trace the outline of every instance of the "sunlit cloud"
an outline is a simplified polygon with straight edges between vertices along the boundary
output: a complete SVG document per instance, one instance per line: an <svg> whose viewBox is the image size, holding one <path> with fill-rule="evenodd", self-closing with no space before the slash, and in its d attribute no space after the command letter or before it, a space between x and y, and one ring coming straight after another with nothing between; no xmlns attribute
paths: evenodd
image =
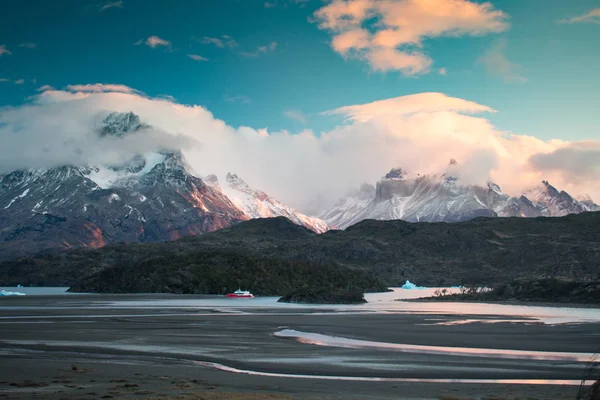
<svg viewBox="0 0 600 400"><path fill-rule="evenodd" d="M485 105L439 93L421 93L362 104L348 105L323 113L344 117L345 123L318 135L309 129L291 133L285 130L275 132L243 126L235 128L216 118L203 106L178 104L174 99L152 98L124 85L108 84L88 85L70 85L64 90L44 90L27 104L0 110L0 173L26 167L45 167L70 163L86 163L115 162L126 159L136 153L175 147L182 149L188 161L201 177L213 173L222 177L228 172L239 172L251 186L259 187L284 202L302 210L319 195L333 203L350 188L355 188L364 182L375 182L392 167L401 167L416 173L433 174L444 170L451 158L458 161L461 183L485 184L489 178L499 184L507 193L517 195L544 179L574 195L587 193L600 200L598 177L600 141L572 142L557 140L542 140L532 136L505 132L494 126L486 117L493 109ZM123 112L132 111L154 128L151 133L135 135L123 143L99 142L96 132L104 116L111 111ZM227 98L231 101L244 101L241 96Z"/></svg>
<svg viewBox="0 0 600 400"><path fill-rule="evenodd" d="M171 42L167 40L161 38L157 36L149 36L146 40L142 39L141 39L137 42L133 44L136 45L140 45L144 44L148 46L148 47L155 48L161 46L166 47L170 49L171 47Z"/></svg>
<svg viewBox="0 0 600 400"><path fill-rule="evenodd" d="M588 12L582 15L560 20L558 22L563 24L582 23L591 23L600 24L600 8L596 8L591 10Z"/></svg>
<svg viewBox="0 0 600 400"><path fill-rule="evenodd" d="M73 85L69 85L64 89L71 92L94 93L109 92L130 93L134 93L141 94L142 92L124 85L118 84L106 84L96 83L98 84Z"/></svg>
<svg viewBox="0 0 600 400"><path fill-rule="evenodd" d="M11 55L12 53L6 47L6 45L0 45L0 57L4 55Z"/></svg>
<svg viewBox="0 0 600 400"><path fill-rule="evenodd" d="M352 58L367 61L373 71L399 71L405 75L416 75L430 72L433 61L424 50L424 39L442 37L478 36L505 31L509 27L507 14L497 9L489 2L482 3L466 0L335 0L317 10L313 15L320 29L328 31L332 37L331 47L345 58Z"/></svg>
<svg viewBox="0 0 600 400"><path fill-rule="evenodd" d="M195 54L188 54L187 56L191 59L197 61L208 61L208 59L199 55Z"/></svg>

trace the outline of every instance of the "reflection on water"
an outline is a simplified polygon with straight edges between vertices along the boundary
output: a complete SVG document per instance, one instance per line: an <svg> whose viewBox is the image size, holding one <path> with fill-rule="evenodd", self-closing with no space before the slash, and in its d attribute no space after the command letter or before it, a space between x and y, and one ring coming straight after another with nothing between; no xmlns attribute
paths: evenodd
<svg viewBox="0 0 600 400"><path fill-rule="evenodd" d="M564 385L577 386L581 384L580 380L535 379L447 379L425 378L403 378L381 377L334 376L326 375L290 374L257 371L240 369L231 367L218 363L197 361L195 364L204 366L228 372L259 376L303 379L332 380L349 381L382 382L415 383L452 383L475 384L534 385ZM594 382L584 382L589 386Z"/></svg>
<svg viewBox="0 0 600 400"><path fill-rule="evenodd" d="M59 305L46 306L42 304L15 306L4 305L0 301L0 309L22 310L41 309L110 309L132 310L128 317L139 317L144 316L143 310L155 312L160 310L169 311L169 315L174 315L171 310L177 310L183 315L213 313L232 315L250 314L255 315L282 315L292 312L302 315L328 315L334 313L359 314L366 313L403 314L430 314L434 316L449 316L435 323L440 325L495 322L559 324L600 322L600 308L546 307L536 306L434 301L403 301L425 296L432 296L437 288L414 290L395 288L390 292L365 294L368 303L357 305L317 305L278 303L278 297L258 297L251 299L231 299L224 296L185 296L157 294L123 296L117 300L101 295L91 295L78 298L77 302L65 302ZM28 294L64 294L65 288L18 288ZM103 318L103 315L90 315L90 318ZM450 292L459 290L450 288Z"/></svg>
<svg viewBox="0 0 600 400"><path fill-rule="evenodd" d="M476 357L518 359L555 361L588 362L594 357L594 353L577 353L533 351L502 349L473 348L459 347L434 346L392 343L362 340L339 337L313 333L302 332L290 329L284 329L273 334L277 337L294 339L301 343L323 346L358 349L366 349L389 350L412 353Z"/></svg>

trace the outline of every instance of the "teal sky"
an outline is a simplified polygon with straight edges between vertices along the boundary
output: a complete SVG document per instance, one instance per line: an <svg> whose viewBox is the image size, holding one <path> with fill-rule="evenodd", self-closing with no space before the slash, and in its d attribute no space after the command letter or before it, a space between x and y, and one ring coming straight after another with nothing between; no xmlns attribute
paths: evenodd
<svg viewBox="0 0 600 400"><path fill-rule="evenodd" d="M321 112L352 104L358 104L415 93L435 91L486 105L498 111L488 117L501 130L547 139L556 138L567 140L598 139L600 123L600 53L598 49L600 26L598 18L561 23L600 7L600 1L582 0L574 1L554 0L539 1L493 0L493 8L507 14L510 27L504 31L454 37L440 35L424 38L422 50L432 61L431 72L408 76L397 70L377 72L364 60L343 57L331 48L332 34L313 21L315 11L328 3L317 0L279 0L268 7L264 0L174 1L125 0L121 2L70 0L3 0L0 6L0 71L0 107L24 104L44 84L60 89L73 84L123 84L152 96L169 95L181 103L202 105L232 126L266 127L271 131L286 129L293 132L308 128L318 132L330 129L340 122L339 118L321 116ZM144 44L153 35L171 44L152 47ZM209 43L204 37L221 39L222 47ZM491 52L494 56L487 64L480 59ZM206 58L199 61L189 58L190 54ZM446 69L446 76L438 73L440 68Z"/></svg>

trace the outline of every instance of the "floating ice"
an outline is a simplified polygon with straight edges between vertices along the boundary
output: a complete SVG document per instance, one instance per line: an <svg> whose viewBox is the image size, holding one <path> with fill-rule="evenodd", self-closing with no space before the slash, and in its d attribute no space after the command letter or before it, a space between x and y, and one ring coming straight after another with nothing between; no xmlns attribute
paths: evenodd
<svg viewBox="0 0 600 400"><path fill-rule="evenodd" d="M400 288L405 289L425 289L425 287L418 286L408 280L406 280L405 284Z"/></svg>
<svg viewBox="0 0 600 400"><path fill-rule="evenodd" d="M2 290L0 292L0 296L24 296L25 294L26 293L17 292L13 292Z"/></svg>

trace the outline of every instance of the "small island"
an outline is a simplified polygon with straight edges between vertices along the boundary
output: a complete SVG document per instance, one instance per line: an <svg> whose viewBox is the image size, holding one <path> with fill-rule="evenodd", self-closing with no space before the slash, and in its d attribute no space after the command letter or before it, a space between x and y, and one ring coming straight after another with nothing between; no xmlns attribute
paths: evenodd
<svg viewBox="0 0 600 400"><path fill-rule="evenodd" d="M340 288L326 287L320 287L314 288L308 287L304 287L299 289L291 291L279 299L277 302L311 304L362 304L367 303L362 292L357 290L348 290Z"/></svg>

